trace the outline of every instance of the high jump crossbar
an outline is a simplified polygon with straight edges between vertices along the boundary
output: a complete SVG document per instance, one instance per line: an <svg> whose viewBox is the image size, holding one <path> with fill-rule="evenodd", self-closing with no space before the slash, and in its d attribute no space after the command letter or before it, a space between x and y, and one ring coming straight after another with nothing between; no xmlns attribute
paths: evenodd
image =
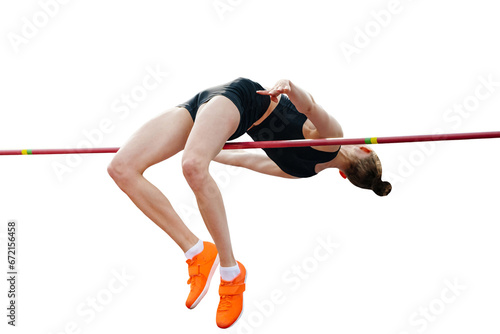
<svg viewBox="0 0 500 334"><path fill-rule="evenodd" d="M355 138L337 138L315 139L293 140L258 141L252 142L232 142L226 143L222 148L226 150L239 149L266 148L310 147L315 146L354 145L377 144L405 143L414 142L445 141L479 139L487 139L500 138L500 131L494 131L492 132L484 132L464 133L442 134L403 136L381 137ZM0 155L36 155L59 154L80 154L103 153L115 153L120 149L117 147L110 147L106 148L80 148L58 149L32 149L10 150L0 150Z"/></svg>

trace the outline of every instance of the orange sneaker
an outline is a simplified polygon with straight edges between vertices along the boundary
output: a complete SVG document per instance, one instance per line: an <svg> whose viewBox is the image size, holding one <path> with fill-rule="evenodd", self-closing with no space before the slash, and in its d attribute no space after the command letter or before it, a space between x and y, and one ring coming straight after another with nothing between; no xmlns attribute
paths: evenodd
<svg viewBox="0 0 500 334"><path fill-rule="evenodd" d="M240 269L240 273L233 281L225 281L221 279L220 287L219 288L220 302L217 310L216 319L218 327L223 328L228 328L234 324L238 320L242 313L243 307L243 292L245 291L246 271L245 267L239 262L237 262Z"/></svg>
<svg viewBox="0 0 500 334"><path fill-rule="evenodd" d="M188 268L190 277L186 284L190 284L190 292L186 301L186 306L190 309L195 308L207 292L213 275L219 263L219 258L216 247L213 243L208 242L204 242L204 250L193 258L186 261L189 267Z"/></svg>

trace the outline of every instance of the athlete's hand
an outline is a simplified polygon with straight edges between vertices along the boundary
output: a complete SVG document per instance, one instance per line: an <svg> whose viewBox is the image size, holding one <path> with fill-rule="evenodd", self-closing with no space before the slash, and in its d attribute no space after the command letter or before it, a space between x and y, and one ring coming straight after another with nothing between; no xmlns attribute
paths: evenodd
<svg viewBox="0 0 500 334"><path fill-rule="evenodd" d="M282 79L277 82L271 89L267 90L260 90L256 92L261 95L266 95L270 96L271 100L275 102L278 102L278 96L282 94L287 94L291 91L290 81L285 79Z"/></svg>

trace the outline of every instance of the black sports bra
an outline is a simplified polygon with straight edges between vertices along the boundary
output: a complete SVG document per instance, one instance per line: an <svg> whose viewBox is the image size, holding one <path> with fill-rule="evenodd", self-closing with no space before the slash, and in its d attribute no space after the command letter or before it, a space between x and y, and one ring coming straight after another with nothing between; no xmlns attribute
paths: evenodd
<svg viewBox="0 0 500 334"><path fill-rule="evenodd" d="M280 102L269 116L260 124L247 131L254 141L279 140L284 140L305 139L303 135L303 126L307 119L305 115L299 112L287 96L281 95ZM302 178L309 177L316 175L315 168L318 163L323 163L333 160L337 155L340 149L335 152L326 152L317 150L311 147L293 147L291 148L265 148L264 150L269 157L286 173L293 176Z"/></svg>

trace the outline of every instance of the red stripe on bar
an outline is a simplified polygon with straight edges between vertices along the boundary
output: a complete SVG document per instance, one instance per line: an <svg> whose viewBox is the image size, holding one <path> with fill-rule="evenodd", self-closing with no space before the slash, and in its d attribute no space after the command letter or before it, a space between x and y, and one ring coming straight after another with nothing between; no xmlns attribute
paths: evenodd
<svg viewBox="0 0 500 334"><path fill-rule="evenodd" d="M226 143L223 148L228 149L274 148L298 147L319 146L344 145L365 145L368 138L329 138L325 139L286 140L270 141L244 142L236 142ZM434 141L459 140L478 139L485 139L500 138L500 131L494 132L485 132L467 133L445 134L423 135L408 136L376 137L378 144L401 143L415 142ZM103 153L115 153L120 149L116 147L108 148L92 148L70 149L33 149L31 155L54 154L80 154ZM22 150L0 150L0 155L22 155Z"/></svg>

